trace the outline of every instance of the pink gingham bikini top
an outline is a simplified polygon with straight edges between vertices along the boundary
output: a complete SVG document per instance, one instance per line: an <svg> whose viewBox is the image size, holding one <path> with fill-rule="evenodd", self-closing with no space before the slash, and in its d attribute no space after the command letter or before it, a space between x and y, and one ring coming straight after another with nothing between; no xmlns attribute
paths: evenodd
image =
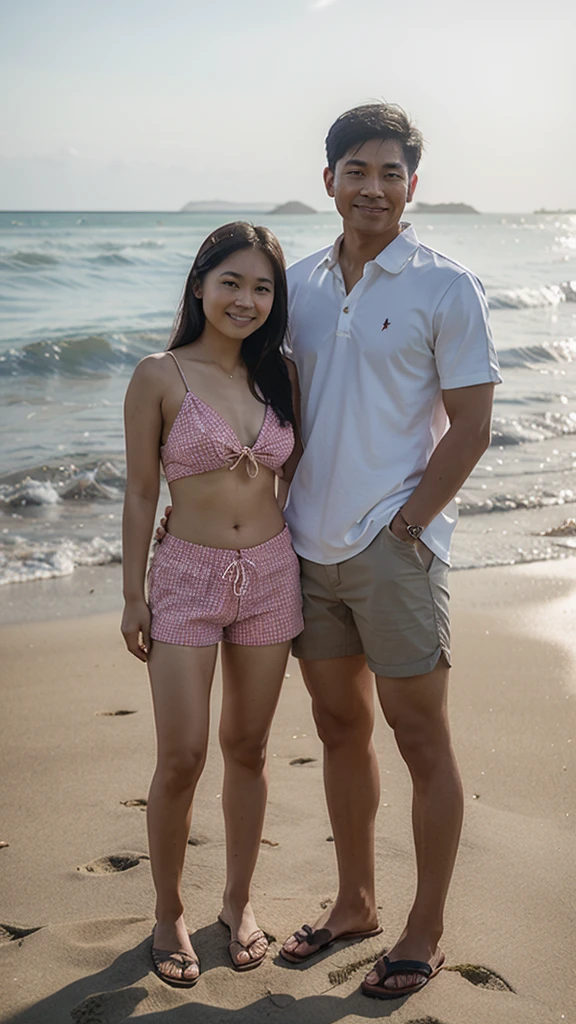
<svg viewBox="0 0 576 1024"><path fill-rule="evenodd" d="M282 426L272 406L267 403L262 426L253 447L243 446L230 425L215 409L203 401L190 390L182 369L173 352L169 351L179 371L186 389L186 394L166 442L160 449L160 456L168 483L181 478L227 467L233 471L243 462L250 477L257 477L260 463L281 475L281 469L291 453L294 445L294 433L290 422Z"/></svg>

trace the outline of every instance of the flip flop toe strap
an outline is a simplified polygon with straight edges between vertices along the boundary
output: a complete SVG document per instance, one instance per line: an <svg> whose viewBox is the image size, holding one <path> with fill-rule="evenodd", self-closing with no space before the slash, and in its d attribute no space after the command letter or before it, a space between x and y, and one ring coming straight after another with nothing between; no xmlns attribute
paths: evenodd
<svg viewBox="0 0 576 1024"><path fill-rule="evenodd" d="M199 966L199 961L194 957L187 953L178 951L161 950L153 948L152 954L156 967L160 972L168 977L175 977L166 971L161 970L163 964L168 963L173 964L179 968L181 972L181 979L186 981L185 973L191 966Z"/></svg>
<svg viewBox="0 0 576 1024"><path fill-rule="evenodd" d="M230 951L232 946L236 946L239 947L239 952L243 951L248 953L252 959L256 959L264 954L258 954L258 957L252 957L251 952L253 946L260 940L265 939L268 946L268 942L264 933L262 930L259 929L252 933L245 944L242 943L238 940L232 940L229 945ZM236 958L237 954L231 954Z"/></svg>
<svg viewBox="0 0 576 1024"><path fill-rule="evenodd" d="M332 933L326 928L315 930L309 925L305 923L300 930L294 933L294 937L297 939L299 944L305 942L310 945L319 946L331 941L332 937Z"/></svg>
<svg viewBox="0 0 576 1024"><path fill-rule="evenodd" d="M398 975L403 975L418 974L427 980L433 972L433 970L429 963L423 961L406 959L395 961L390 961L388 957L384 956L375 964L373 970L378 974L378 986L386 987L383 983L390 977Z"/></svg>

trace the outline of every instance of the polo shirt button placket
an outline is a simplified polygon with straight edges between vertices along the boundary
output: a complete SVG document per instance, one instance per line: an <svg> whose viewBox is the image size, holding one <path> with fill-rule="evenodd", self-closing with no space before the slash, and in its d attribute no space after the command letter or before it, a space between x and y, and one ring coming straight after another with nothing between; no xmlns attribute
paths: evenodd
<svg viewBox="0 0 576 1024"><path fill-rule="evenodd" d="M339 319L338 328L335 334L340 337L349 337L350 331L349 326L349 322L343 318L350 313L350 307L351 306L347 305L342 308L342 312Z"/></svg>

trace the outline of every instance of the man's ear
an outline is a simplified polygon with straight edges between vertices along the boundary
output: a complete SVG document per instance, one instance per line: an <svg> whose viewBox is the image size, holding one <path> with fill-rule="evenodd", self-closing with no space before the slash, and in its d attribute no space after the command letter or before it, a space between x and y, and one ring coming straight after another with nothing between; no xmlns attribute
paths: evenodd
<svg viewBox="0 0 576 1024"><path fill-rule="evenodd" d="M334 189L334 172L328 167L326 167L323 172L323 178L326 191L329 196L333 198L335 194Z"/></svg>
<svg viewBox="0 0 576 1024"><path fill-rule="evenodd" d="M418 177L416 173L414 173L411 178L409 182L407 193L407 202L411 202L413 198L418 182Z"/></svg>

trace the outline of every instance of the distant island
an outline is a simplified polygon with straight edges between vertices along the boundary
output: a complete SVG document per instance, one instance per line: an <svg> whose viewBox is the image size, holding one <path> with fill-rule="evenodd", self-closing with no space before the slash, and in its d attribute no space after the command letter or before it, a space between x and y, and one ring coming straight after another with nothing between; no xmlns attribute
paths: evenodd
<svg viewBox="0 0 576 1024"><path fill-rule="evenodd" d="M576 209L548 209L542 208L534 211L534 215L576 215Z"/></svg>
<svg viewBox="0 0 576 1024"><path fill-rule="evenodd" d="M271 208L274 204L257 202L249 203L233 202L218 200L210 201L191 201L181 208L179 212L186 213L203 213L203 214L240 212L245 213L263 213L283 215L293 215L316 214L316 210L306 204L296 201L290 201Z"/></svg>
<svg viewBox="0 0 576 1024"><path fill-rule="evenodd" d="M290 201L276 207L276 208L270 211L271 214L286 215L284 214L293 215L315 214L318 212L311 207L298 201Z"/></svg>
<svg viewBox="0 0 576 1024"><path fill-rule="evenodd" d="M478 214L479 212L473 207L464 203L441 203L433 204L421 202L417 202L413 208L413 212L425 214Z"/></svg>

